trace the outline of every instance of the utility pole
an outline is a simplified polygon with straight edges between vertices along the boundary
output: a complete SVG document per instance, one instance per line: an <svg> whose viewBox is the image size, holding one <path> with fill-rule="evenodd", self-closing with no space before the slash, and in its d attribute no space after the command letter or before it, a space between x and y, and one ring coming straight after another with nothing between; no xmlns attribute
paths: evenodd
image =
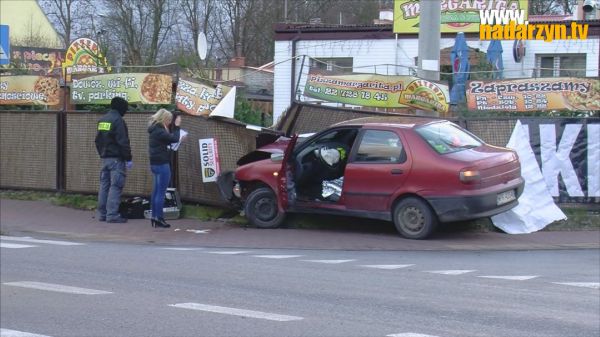
<svg viewBox="0 0 600 337"><path fill-rule="evenodd" d="M441 0L428 0L419 2L420 8L420 18L418 39L418 77L431 81L439 81L440 77L439 71L440 67L439 61L440 57L441 23ZM439 112L433 112L421 110L417 110L417 115L434 116L439 116Z"/></svg>

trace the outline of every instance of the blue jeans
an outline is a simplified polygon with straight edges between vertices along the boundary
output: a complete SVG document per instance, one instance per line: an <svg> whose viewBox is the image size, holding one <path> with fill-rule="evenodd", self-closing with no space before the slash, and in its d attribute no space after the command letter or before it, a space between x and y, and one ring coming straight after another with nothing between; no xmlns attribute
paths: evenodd
<svg viewBox="0 0 600 337"><path fill-rule="evenodd" d="M168 186L170 181L171 175L171 170L169 164L162 164L160 165L151 165L151 170L153 174L153 188L151 198L151 204L152 218L157 219L163 219L163 210L166 192Z"/></svg>
<svg viewBox="0 0 600 337"><path fill-rule="evenodd" d="M122 190L125 184L126 172L126 166L124 161L116 158L102 158L102 166L100 174L100 184L98 196L98 204L97 211L99 219L113 220L122 217L119 213L119 208Z"/></svg>

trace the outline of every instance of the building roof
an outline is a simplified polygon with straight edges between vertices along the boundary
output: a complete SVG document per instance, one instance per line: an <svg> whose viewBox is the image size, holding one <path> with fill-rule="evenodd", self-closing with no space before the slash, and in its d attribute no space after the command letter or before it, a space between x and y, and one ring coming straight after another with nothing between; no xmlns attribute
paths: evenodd
<svg viewBox="0 0 600 337"><path fill-rule="evenodd" d="M37 1L33 0L23 0L19 1L0 1L0 23L9 26L9 31L11 43L19 45L32 37L38 37L40 45L34 46L26 46L30 47L64 48L62 41L55 28L41 8Z"/></svg>
<svg viewBox="0 0 600 337"><path fill-rule="evenodd" d="M536 23L541 22L550 22L561 21L572 20L573 16L568 14L566 15L529 15L528 18L529 22L534 22Z"/></svg>
<svg viewBox="0 0 600 337"><path fill-rule="evenodd" d="M274 25L275 41L291 41L296 39L303 40L347 40L370 39L390 39L395 37L392 24L347 25L323 24L293 23L278 23ZM567 25L567 30L570 30L570 23L589 24L588 36L600 36L600 19L586 20L557 20L556 16L540 16L535 18L535 24L550 24L559 22ZM410 33L408 34L397 34L399 39L413 39L418 37L418 33ZM464 33L466 37L479 38L479 32ZM441 37L455 37L457 33L441 33Z"/></svg>

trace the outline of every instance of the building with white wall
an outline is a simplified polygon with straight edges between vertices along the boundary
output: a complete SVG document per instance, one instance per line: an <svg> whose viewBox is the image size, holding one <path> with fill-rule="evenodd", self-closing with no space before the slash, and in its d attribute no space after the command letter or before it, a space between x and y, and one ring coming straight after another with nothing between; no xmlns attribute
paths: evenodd
<svg viewBox="0 0 600 337"><path fill-rule="evenodd" d="M275 66L273 108L274 120L275 124L294 100L309 100L301 94L310 66L331 66L357 73L373 73L389 75L415 75L418 52L418 34L394 34L391 24L360 26L343 26L296 24L277 24L275 28L275 47L274 62ZM584 40L556 40L549 42L534 40L524 41L525 54L521 61L517 63L513 56L514 41L503 41L504 78L526 78L537 77L578 76L595 77L600 76L600 20L574 21L562 21L569 26L571 22L588 25L588 38ZM490 41L481 41L478 33L465 33L468 46L485 52ZM451 48L454 44L455 34L443 34L440 45L440 49ZM557 23L545 17L535 23Z"/></svg>

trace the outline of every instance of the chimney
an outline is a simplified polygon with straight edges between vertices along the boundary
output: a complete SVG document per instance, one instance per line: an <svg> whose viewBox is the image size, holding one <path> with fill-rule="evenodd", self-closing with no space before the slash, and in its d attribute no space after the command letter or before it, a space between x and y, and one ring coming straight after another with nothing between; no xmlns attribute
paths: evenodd
<svg viewBox="0 0 600 337"><path fill-rule="evenodd" d="M240 68L245 66L245 57L234 57L229 61L228 66L230 68Z"/></svg>

